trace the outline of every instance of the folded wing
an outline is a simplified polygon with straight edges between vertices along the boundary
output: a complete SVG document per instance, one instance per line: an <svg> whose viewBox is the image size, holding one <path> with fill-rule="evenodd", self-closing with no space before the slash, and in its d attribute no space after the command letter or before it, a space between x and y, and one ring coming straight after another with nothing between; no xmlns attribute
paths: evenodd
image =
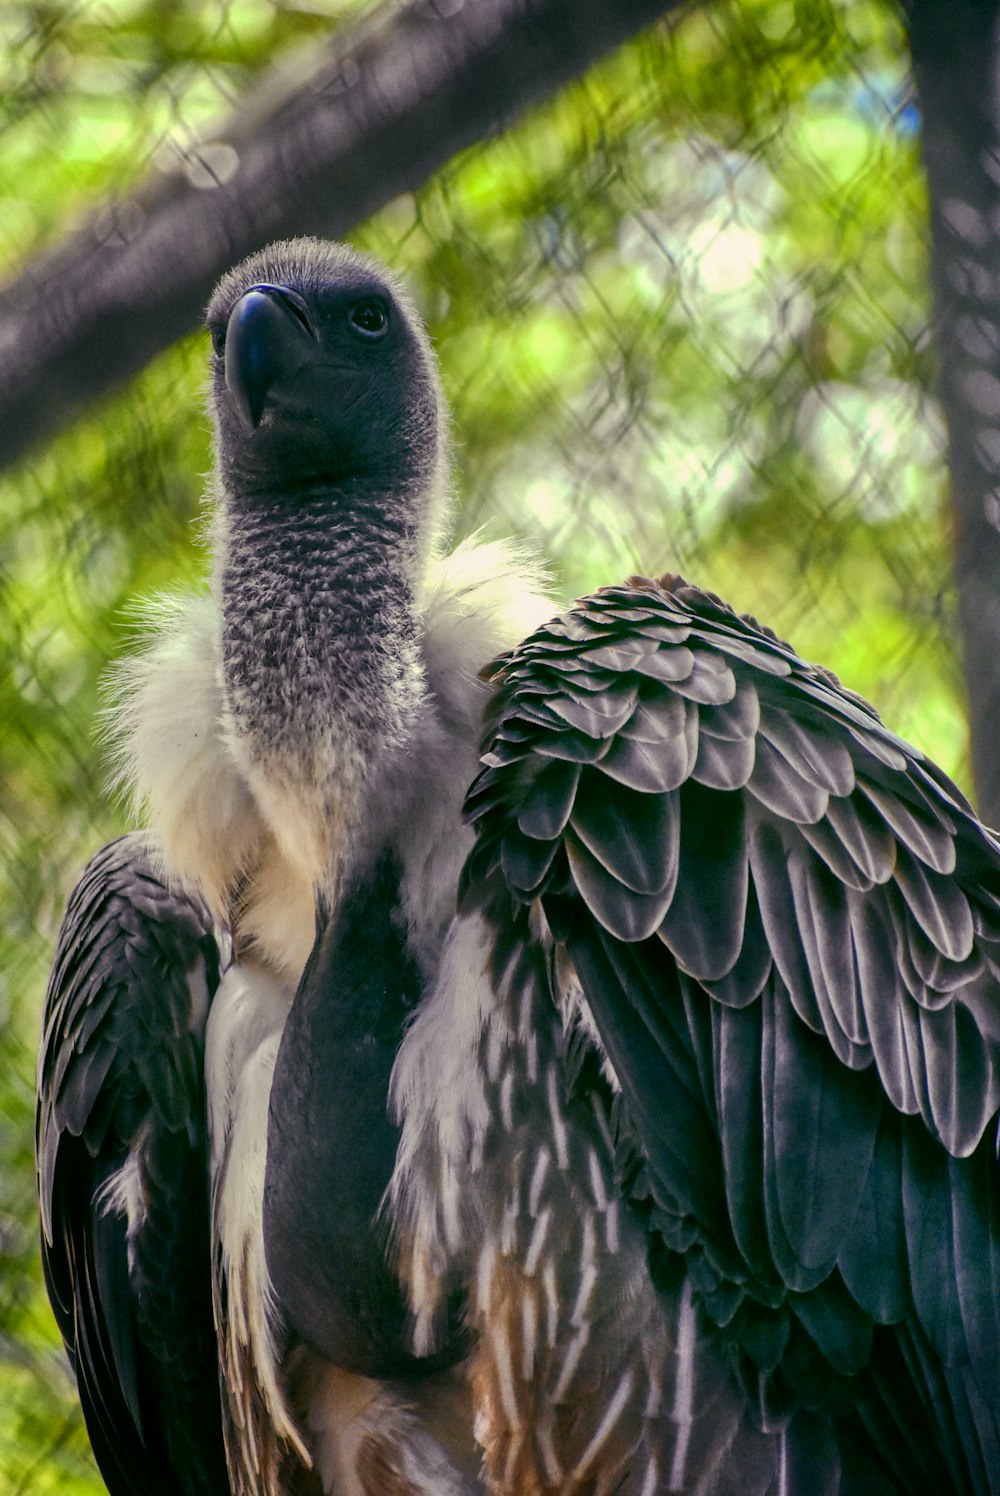
<svg viewBox="0 0 1000 1496"><path fill-rule="evenodd" d="M36 1128L44 1272L50 1299L77 1376L83 1409L98 1463L112 1495L215 1496L227 1489L211 1302L206 1131L203 1067L204 1025L218 975L218 954L207 911L192 899L166 888L156 874L153 848L146 837L132 834L107 846L89 865L69 901L46 1001Z"/></svg>
<svg viewBox="0 0 1000 1496"><path fill-rule="evenodd" d="M497 918L508 901L541 907L556 947L580 981L565 1018L573 1048L594 1052L611 1083L618 1180L626 1199L646 1213L654 1273L686 1272L696 1303L736 1352L765 1424L803 1405L862 1426L907 1489L1000 1490L1000 1222L995 1138L1000 1082L1000 847L941 771L887 730L869 707L758 625L674 577L606 590L539 631L497 666L484 767L467 801L479 840L465 872L465 898Z"/></svg>

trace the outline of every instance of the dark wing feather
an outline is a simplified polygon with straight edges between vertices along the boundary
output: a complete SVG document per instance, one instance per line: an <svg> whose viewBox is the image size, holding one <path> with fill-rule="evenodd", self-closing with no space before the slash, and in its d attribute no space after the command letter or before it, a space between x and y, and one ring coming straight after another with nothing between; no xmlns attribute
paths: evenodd
<svg viewBox="0 0 1000 1496"><path fill-rule="evenodd" d="M218 955L206 909L160 882L147 839L134 834L109 845L90 863L68 903L46 1000L36 1125L43 1265L49 1297L75 1370L85 1417L98 1464L113 1495L216 1496L227 1489L211 1302L203 1052L208 1003L218 981Z"/></svg>
<svg viewBox="0 0 1000 1496"><path fill-rule="evenodd" d="M465 895L502 917L505 898L540 902L553 936L575 965L600 1049L621 1090L615 1105L624 1192L648 1207L654 1251L682 1257L704 1307L745 1352L771 1414L787 1405L830 1410L881 1450L907 1490L1000 1491L1000 1199L994 1139L1000 1091L1000 848L945 776L883 727L873 710L750 619L740 619L716 599L672 578L604 590L496 665L483 771L468 800L478 842L465 874Z"/></svg>

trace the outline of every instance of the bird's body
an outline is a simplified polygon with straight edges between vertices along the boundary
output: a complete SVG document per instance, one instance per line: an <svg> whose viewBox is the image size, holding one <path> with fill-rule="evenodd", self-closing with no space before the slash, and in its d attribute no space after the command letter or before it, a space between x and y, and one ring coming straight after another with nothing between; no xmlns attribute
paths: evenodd
<svg viewBox="0 0 1000 1496"><path fill-rule="evenodd" d="M40 1069L39 1154L48 1278L111 1491L218 1490L221 1429L235 1496L647 1496L1000 1490L1000 1233L994 1136L1000 1090L1000 849L948 782L839 685L756 625L673 577L606 590L557 620L529 565L503 545L468 545L442 557L437 531L447 488L447 423L432 353L405 295L377 266L341 248L301 240L258 255L226 277L210 305L218 445L212 593L163 615L152 648L124 671L119 727L124 771L153 831L96 859L63 926ZM153 1254L167 1283L180 1281L194 1240L191 1373L208 1385L217 1348L223 1398L200 1451L175 1457L177 1415L147 1364L166 1337L135 1263ZM189 1212L149 1140L185 1135L184 1168L204 1175L204 1204ZM176 992L209 993L186 973L195 947L210 965L214 931L225 962L211 1002L156 996L165 968ZM174 1207L184 1246L157 1222ZM120 1426L127 1460L107 1456Z"/></svg>

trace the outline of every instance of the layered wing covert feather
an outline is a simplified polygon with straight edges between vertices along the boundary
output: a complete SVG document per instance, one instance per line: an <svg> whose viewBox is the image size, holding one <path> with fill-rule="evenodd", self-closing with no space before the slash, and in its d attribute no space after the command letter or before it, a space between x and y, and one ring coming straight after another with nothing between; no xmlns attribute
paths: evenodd
<svg viewBox="0 0 1000 1496"><path fill-rule="evenodd" d="M826 671L806 664L772 634L674 576L605 590L541 629L496 665L483 768L467 799L478 842L464 873L464 898L503 922L513 900L540 908L580 980L576 998L553 985L573 1044L597 1052L612 1093L620 1189L648 1221L652 1262L683 1263L699 1304L737 1352L765 1424L796 1406L852 1411L907 1490L1000 1491L1000 1212L995 1142L1000 1079L1000 847L950 780Z"/></svg>
<svg viewBox="0 0 1000 1496"><path fill-rule="evenodd" d="M215 1496L227 1489L211 1303L203 1052L207 1007L218 980L218 954L206 908L158 880L149 839L136 833L106 846L90 863L68 902L46 1001L36 1126L43 1264L49 1296L74 1368L88 1428L102 1473L113 1495Z"/></svg>

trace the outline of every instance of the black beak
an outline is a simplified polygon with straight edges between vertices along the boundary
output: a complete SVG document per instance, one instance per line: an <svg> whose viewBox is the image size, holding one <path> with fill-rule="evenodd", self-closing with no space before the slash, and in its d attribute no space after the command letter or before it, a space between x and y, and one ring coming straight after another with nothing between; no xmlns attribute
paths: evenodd
<svg viewBox="0 0 1000 1496"><path fill-rule="evenodd" d="M293 290L262 283L245 293L235 305L228 321L225 349L225 382L237 410L245 424L255 427L260 424L269 390L279 377L294 374L307 360L318 339L305 300Z"/></svg>

